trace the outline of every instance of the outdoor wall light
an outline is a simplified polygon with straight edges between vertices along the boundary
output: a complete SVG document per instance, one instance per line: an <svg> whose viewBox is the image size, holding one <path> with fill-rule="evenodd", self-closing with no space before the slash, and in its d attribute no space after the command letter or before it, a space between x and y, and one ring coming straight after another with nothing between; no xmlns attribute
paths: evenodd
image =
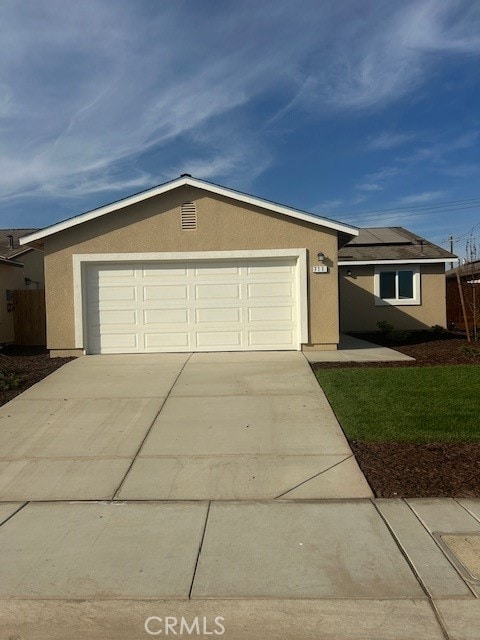
<svg viewBox="0 0 480 640"><path fill-rule="evenodd" d="M319 262L324 262L325 258L325 254L323 252L319 252L317 255L317 258Z"/></svg>
<svg viewBox="0 0 480 640"><path fill-rule="evenodd" d="M352 273L351 269L347 269L346 275L348 276L346 277L352 277L353 274Z"/></svg>

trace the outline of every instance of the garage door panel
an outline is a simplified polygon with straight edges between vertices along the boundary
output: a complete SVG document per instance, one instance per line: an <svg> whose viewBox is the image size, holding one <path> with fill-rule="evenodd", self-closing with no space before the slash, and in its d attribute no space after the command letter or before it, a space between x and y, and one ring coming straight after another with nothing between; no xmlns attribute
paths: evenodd
<svg viewBox="0 0 480 640"><path fill-rule="evenodd" d="M196 266L194 269L194 274L197 278L201 278L205 276L214 276L215 278L219 276L237 276L240 272L240 267L233 265L224 265L211 263L204 266Z"/></svg>
<svg viewBox="0 0 480 640"><path fill-rule="evenodd" d="M106 328L109 325L130 325L137 326L137 314L136 310L128 309L116 309L112 310L102 309L97 313L97 323L99 327L101 325Z"/></svg>
<svg viewBox="0 0 480 640"><path fill-rule="evenodd" d="M176 300L180 299L184 300L188 299L188 286L182 285L157 285L153 286L143 286L143 301L172 300Z"/></svg>
<svg viewBox="0 0 480 640"><path fill-rule="evenodd" d="M248 275L256 275L262 277L267 277L273 274L291 274L294 269L294 265L271 264L269 265L264 262L258 261L258 262L251 264L247 267L247 271Z"/></svg>
<svg viewBox="0 0 480 640"><path fill-rule="evenodd" d="M292 259L239 260L169 263L154 263L91 265L86 272L88 351L92 353L149 352L156 351L295 349L299 348L296 291L296 262Z"/></svg>
<svg viewBox="0 0 480 640"><path fill-rule="evenodd" d="M263 306L259 307L252 307L248 308L248 318L250 322L290 321L289 322L293 321L293 310L291 306L282 306L274 307L276 306L266 307Z"/></svg>
<svg viewBox="0 0 480 640"><path fill-rule="evenodd" d="M183 278L187 275L188 269L186 265L177 264L176 266L169 264L160 264L156 266L146 265L141 266L141 274L145 279L158 278L158 277L165 278Z"/></svg>
<svg viewBox="0 0 480 640"><path fill-rule="evenodd" d="M117 348L121 348L138 349L138 336L136 333L120 332L110 332L112 333L102 334L100 338L97 338L97 342L100 342L102 349Z"/></svg>
<svg viewBox="0 0 480 640"><path fill-rule="evenodd" d="M197 339L196 346L200 348L205 348L214 347L224 349L228 349L234 347L240 347L242 343L242 336L241 331L218 331L197 331Z"/></svg>
<svg viewBox="0 0 480 640"><path fill-rule="evenodd" d="M190 345L190 338L189 333L170 331L172 332L152 333L145 333L144 338L144 344L146 349L150 350L154 349L173 348L180 348L189 349Z"/></svg>
<svg viewBox="0 0 480 640"><path fill-rule="evenodd" d="M240 299L240 285L236 284L204 284L195 286L195 298L199 300L226 299Z"/></svg>
<svg viewBox="0 0 480 640"><path fill-rule="evenodd" d="M145 309L143 313L144 323L146 325L159 325L171 323L185 324L189 324L189 311L183 308L177 309Z"/></svg>
<svg viewBox="0 0 480 640"><path fill-rule="evenodd" d="M249 331L249 345L260 347L264 346L267 347L274 345L281 345L286 346L291 344L294 338L293 333L291 330L264 331L260 330Z"/></svg>
<svg viewBox="0 0 480 640"><path fill-rule="evenodd" d="M127 278L133 278L135 275L135 266L132 264L124 264L120 265L116 264L104 264L96 270L96 276L98 281L102 283L107 283L116 281Z"/></svg>
<svg viewBox="0 0 480 640"><path fill-rule="evenodd" d="M136 287L129 285L120 285L116 286L112 285L107 285L101 286L97 287L91 287L91 296L90 300L93 302L115 301L135 301L137 298Z"/></svg>
<svg viewBox="0 0 480 640"><path fill-rule="evenodd" d="M228 322L241 323L241 311L238 307L227 308L229 307L217 308L211 307L213 308L204 308L196 309L196 323Z"/></svg>
<svg viewBox="0 0 480 640"><path fill-rule="evenodd" d="M248 284L248 298L267 298L276 297L293 298L293 288L291 282L284 282L280 283L272 282L267 283L260 283Z"/></svg>

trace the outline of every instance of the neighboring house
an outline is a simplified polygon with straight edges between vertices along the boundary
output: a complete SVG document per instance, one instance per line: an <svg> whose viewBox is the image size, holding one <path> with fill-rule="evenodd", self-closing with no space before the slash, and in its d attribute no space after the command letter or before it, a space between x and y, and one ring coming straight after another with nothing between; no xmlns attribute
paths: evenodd
<svg viewBox="0 0 480 640"><path fill-rule="evenodd" d="M37 230L35 229L0 229L0 344L10 343L14 341L13 307L11 295L11 291L36 288L43 289L45 285L44 283L43 252L33 248L19 245L19 238Z"/></svg>
<svg viewBox="0 0 480 640"><path fill-rule="evenodd" d="M47 343L52 355L79 355L85 353L131 353L171 351L236 351L310 349L336 350L339 339L339 298L338 251L359 234L357 228L183 175L171 182L37 231L22 239L22 244L44 250L45 256L47 323ZM435 311L429 324L444 322L444 289L439 286L431 295ZM431 281L436 283L437 263L424 267L435 271Z"/></svg>
<svg viewBox="0 0 480 640"><path fill-rule="evenodd" d="M448 328L465 330L468 326L469 331L473 331L475 336L477 336L477 332L480 327L480 260L468 262L454 269L447 271L446 279L447 318ZM460 288L463 295L463 309L460 292ZM465 318L467 321L467 326L465 323Z"/></svg>
<svg viewBox="0 0 480 640"><path fill-rule="evenodd" d="M360 228L360 234L339 250L340 327L343 332L378 331L378 322L385 321L400 329L420 330L429 328L435 325L446 326L445 264L454 260L456 256L409 231L401 227Z"/></svg>

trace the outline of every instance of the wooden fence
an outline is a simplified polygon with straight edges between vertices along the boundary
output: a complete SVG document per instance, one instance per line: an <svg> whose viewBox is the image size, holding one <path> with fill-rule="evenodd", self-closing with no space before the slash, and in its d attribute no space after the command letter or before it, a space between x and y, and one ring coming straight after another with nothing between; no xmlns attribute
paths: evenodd
<svg viewBox="0 0 480 640"><path fill-rule="evenodd" d="M13 297L14 336L15 344L23 346L41 346L46 345L46 323L45 300L45 290L14 290Z"/></svg>
<svg viewBox="0 0 480 640"><path fill-rule="evenodd" d="M460 278L460 284L463 294L465 309L469 330L472 331L473 327L480 328L480 284L478 281L480 274L474 274L464 275L462 274ZM458 283L455 277L449 277L446 282L447 323L449 327L462 330L466 330Z"/></svg>

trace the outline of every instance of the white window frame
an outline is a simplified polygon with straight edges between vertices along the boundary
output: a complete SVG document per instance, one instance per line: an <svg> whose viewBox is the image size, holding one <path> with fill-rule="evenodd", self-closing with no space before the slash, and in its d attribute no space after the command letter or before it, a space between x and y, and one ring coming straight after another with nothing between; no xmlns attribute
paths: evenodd
<svg viewBox="0 0 480 640"><path fill-rule="evenodd" d="M418 265L412 264L402 264L401 266L397 264L376 266L374 274L374 286L375 306L408 306L421 305L421 284L420 269ZM398 272L403 271L413 271L413 297L409 299L401 298L393 298L385 299L380 297L380 274L383 272L391 272L396 271L396 289L398 293Z"/></svg>

